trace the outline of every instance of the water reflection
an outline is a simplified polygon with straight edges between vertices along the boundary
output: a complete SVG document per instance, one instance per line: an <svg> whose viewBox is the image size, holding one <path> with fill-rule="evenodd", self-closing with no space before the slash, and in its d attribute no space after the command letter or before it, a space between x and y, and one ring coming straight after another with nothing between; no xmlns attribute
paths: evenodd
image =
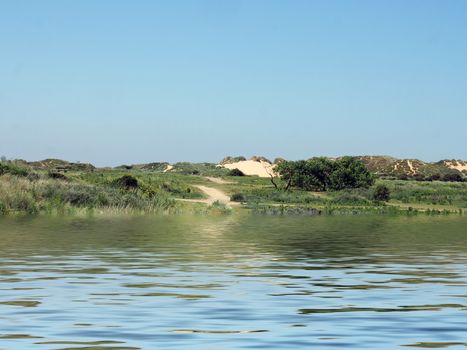
<svg viewBox="0 0 467 350"><path fill-rule="evenodd" d="M467 343L466 305L467 219L460 217L435 218L347 217L307 218L245 217L230 216L217 218L195 217L51 218L3 218L0 224L0 349L150 349L307 348L393 349L401 346L426 348L463 347Z"/></svg>

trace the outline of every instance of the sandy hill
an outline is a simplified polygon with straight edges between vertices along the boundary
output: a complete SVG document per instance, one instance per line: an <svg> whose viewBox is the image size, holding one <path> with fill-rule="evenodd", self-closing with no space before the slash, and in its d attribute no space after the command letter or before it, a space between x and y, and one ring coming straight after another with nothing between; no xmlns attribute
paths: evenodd
<svg viewBox="0 0 467 350"><path fill-rule="evenodd" d="M459 160L444 160L432 163L423 161L416 159L399 159L387 156L360 156L359 158L365 163L369 170L377 175L385 177L394 177L398 178L407 177L422 177L435 179L439 176L441 177L446 176L467 175L467 162Z"/></svg>
<svg viewBox="0 0 467 350"><path fill-rule="evenodd" d="M267 158L259 156L253 156L250 160L246 160L246 157L226 157L220 162L219 166L229 169L238 169L246 175L253 175L261 177L270 177L270 175L274 173L275 164L268 160Z"/></svg>
<svg viewBox="0 0 467 350"><path fill-rule="evenodd" d="M380 177L399 178L436 179L453 176L467 176L467 162L460 160L444 160L432 163L423 161L416 159L399 159L389 156L375 156L358 156L371 172ZM273 174L275 165L283 159L278 158L272 162L263 157L254 156L249 161L244 157L241 156L237 157L225 157L218 165L228 169L233 169L237 168L247 175L255 175L261 177L268 177ZM329 158L333 160L338 158Z"/></svg>

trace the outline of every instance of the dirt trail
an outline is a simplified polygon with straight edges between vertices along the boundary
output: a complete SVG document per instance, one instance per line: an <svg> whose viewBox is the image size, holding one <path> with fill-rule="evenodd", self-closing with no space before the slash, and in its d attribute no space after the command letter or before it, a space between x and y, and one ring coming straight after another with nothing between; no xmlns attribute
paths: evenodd
<svg viewBox="0 0 467 350"><path fill-rule="evenodd" d="M414 174L416 174L416 172L413 166L411 161L409 159L407 162L411 172Z"/></svg>
<svg viewBox="0 0 467 350"><path fill-rule="evenodd" d="M204 203L210 205L217 201L228 206L233 205L238 205L239 203L231 201L229 196L220 190L211 187L200 185L193 186L199 189L209 197L206 199L176 199L182 201L191 202Z"/></svg>
<svg viewBox="0 0 467 350"><path fill-rule="evenodd" d="M203 200L209 204L211 204L217 201L221 203L227 204L231 204L230 197L223 192L217 189L211 187L200 185L195 186L208 196L208 198L209 199Z"/></svg>
<svg viewBox="0 0 467 350"><path fill-rule="evenodd" d="M212 177L205 177L205 179L206 179L217 184L231 184L235 182L227 181L226 181L220 178Z"/></svg>

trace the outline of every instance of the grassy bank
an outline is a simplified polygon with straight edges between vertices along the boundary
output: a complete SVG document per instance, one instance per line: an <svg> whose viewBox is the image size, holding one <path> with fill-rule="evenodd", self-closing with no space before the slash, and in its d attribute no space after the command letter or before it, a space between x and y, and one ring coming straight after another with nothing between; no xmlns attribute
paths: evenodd
<svg viewBox="0 0 467 350"><path fill-rule="evenodd" d="M189 201L203 199L205 195L198 189L197 184L217 188L230 196L232 201L241 203L232 210L249 210L254 213L278 215L340 215L366 213L382 214L421 213L432 215L455 213L467 214L467 183L432 182L389 180L378 180L375 185L367 189L352 189L323 192L311 192L294 189L288 191L276 190L269 179L250 176L225 176L225 172L216 173L214 168L208 175L216 175L224 181L214 182L200 174L189 174L189 168L185 173L175 172L166 173L146 171L138 169L97 169L93 171L69 171L65 173L34 170L11 163L0 163L0 215L20 213L36 214L40 213L57 214L91 213L96 212L158 214L193 213L221 213L232 212L228 207L219 203L210 206ZM377 185L385 185L390 190L390 200L386 202L374 200L374 190Z"/></svg>

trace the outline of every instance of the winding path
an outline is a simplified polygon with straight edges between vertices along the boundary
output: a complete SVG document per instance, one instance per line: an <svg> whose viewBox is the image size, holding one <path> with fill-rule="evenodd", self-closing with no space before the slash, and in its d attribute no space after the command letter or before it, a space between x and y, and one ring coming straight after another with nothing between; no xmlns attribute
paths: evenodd
<svg viewBox="0 0 467 350"><path fill-rule="evenodd" d="M203 192L208 198L204 199L186 199L176 198L176 200L188 202L192 202L203 203L211 205L215 202L219 202L228 206L234 205L238 205L241 203L231 201L229 196L221 190L212 187L201 185L193 185L197 188Z"/></svg>
<svg viewBox="0 0 467 350"><path fill-rule="evenodd" d="M217 201L224 204L232 204L231 200L230 202L230 197L220 190L210 187L201 185L197 185L195 186L208 196L208 198L204 200L200 200L206 203L211 204Z"/></svg>

